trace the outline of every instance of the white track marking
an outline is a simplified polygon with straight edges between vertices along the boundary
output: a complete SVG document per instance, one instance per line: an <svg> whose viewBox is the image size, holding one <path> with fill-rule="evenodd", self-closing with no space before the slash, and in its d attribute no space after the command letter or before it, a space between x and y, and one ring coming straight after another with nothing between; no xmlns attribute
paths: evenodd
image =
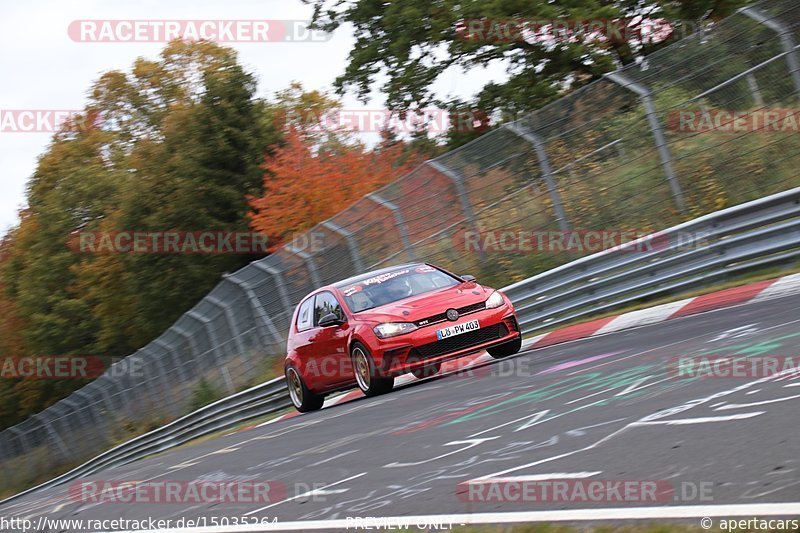
<svg viewBox="0 0 800 533"><path fill-rule="evenodd" d="M416 466L431 462L452 455L456 454L484 443L485 442L499 438L499 436L495 437L492 437L480 439L471 439L460 441L454 441L443 444L443 446L452 446L462 444L466 444L467 446L454 451L421 461L415 462L403 463L395 462L386 464L383 468L394 468L410 466Z"/></svg>
<svg viewBox="0 0 800 533"><path fill-rule="evenodd" d="M314 467L337 459L353 453L355 453L359 450L350 450L343 453L330 457L309 465L309 467Z"/></svg>
<svg viewBox="0 0 800 533"><path fill-rule="evenodd" d="M526 415L517 419L512 420L492 427L470 435L469 434L468 438L473 438L478 436L512 424L525 420L529 419L534 418L534 421L538 421L542 416L549 412L549 410L545 410L532 414L534 415Z"/></svg>
<svg viewBox="0 0 800 533"><path fill-rule="evenodd" d="M361 473L313 490L279 501L255 510L244 513L245 516L249 516L278 505L304 497L322 494L330 494L330 492L324 492L329 488L363 476L367 474L367 472Z"/></svg>
<svg viewBox="0 0 800 533"><path fill-rule="evenodd" d="M735 420L752 418L766 413L766 411L757 411L755 412L745 413L725 416L709 417L701 417L684 419L660 420L641 422L634 422L632 426L665 425L684 425L699 424L713 422L719 422Z"/></svg>
<svg viewBox="0 0 800 533"><path fill-rule="evenodd" d="M795 516L800 503L761 503L753 504L667 506L553 510L512 512L474 513L383 517L377 518L364 518L357 523L360 528L386 529L391 528L415 528L419 524L450 524L455 525L536 522L567 522L582 521L680 519L706 517L710 518L748 516ZM294 521L259 524L154 530L120 531L110 533L236 533L271 531L303 531L333 529L356 529L356 524L352 519Z"/></svg>
<svg viewBox="0 0 800 533"><path fill-rule="evenodd" d="M553 473L516 476L502 477L487 479L482 479L470 480L465 483L472 484L498 483L509 482L518 482L541 481L559 479L583 479L599 475L603 471L596 471L594 472Z"/></svg>
<svg viewBox="0 0 800 533"><path fill-rule="evenodd" d="M759 406L769 404L781 402L790 400L800 398L800 394L787 397L774 399L757 402L748 403L740 404L727 404L719 407L714 410L718 410L716 411Z"/></svg>

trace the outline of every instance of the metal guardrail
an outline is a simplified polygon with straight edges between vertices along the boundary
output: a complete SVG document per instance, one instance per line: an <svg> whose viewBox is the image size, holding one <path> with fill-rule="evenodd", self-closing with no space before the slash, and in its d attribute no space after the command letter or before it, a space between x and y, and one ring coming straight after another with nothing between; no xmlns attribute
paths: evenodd
<svg viewBox="0 0 800 533"><path fill-rule="evenodd" d="M196 438L232 428L244 422L291 406L284 378L280 377L219 400L190 413L164 426L129 440L99 455L70 471L49 481L0 501L1 505L29 493L57 485L92 474L103 469L120 466L186 443Z"/></svg>
<svg viewBox="0 0 800 533"><path fill-rule="evenodd" d="M551 328L561 323L626 305L635 300L684 289L705 281L769 264L779 263L800 255L800 187L716 212L623 245L582 258L501 289L513 300L524 334ZM198 437L231 428L248 420L278 411L291 405L283 378L276 378L203 407L163 427L123 443L59 477L0 502L5 503L24 494L63 483L111 467L122 465L185 443Z"/></svg>
<svg viewBox="0 0 800 533"><path fill-rule="evenodd" d="M565 322L619 308L638 300L690 288L705 282L761 266L780 263L800 255L800 187L713 213L616 247L574 261L506 287L504 291L515 304L524 334L528 334L551 328Z"/></svg>

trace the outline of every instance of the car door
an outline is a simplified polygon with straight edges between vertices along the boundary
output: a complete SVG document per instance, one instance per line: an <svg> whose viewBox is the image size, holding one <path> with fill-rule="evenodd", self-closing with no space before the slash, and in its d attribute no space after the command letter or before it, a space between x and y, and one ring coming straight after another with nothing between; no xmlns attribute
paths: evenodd
<svg viewBox="0 0 800 533"><path fill-rule="evenodd" d="M326 387L349 381L353 379L352 367L347 349L348 327L347 323L323 327L319 326L320 319L330 313L336 314L342 320L346 319L342 306L334 294L328 291L322 291L315 296L314 311L314 334L311 340L314 347L314 357L319 365L321 384Z"/></svg>
<svg viewBox="0 0 800 533"><path fill-rule="evenodd" d="M299 360L301 373L307 386L314 390L318 390L320 385L319 376L319 361L317 361L315 355L316 351L313 340L317 333L314 327L314 303L315 297L312 295L302 302L299 306L295 325L296 331L292 348L297 354Z"/></svg>

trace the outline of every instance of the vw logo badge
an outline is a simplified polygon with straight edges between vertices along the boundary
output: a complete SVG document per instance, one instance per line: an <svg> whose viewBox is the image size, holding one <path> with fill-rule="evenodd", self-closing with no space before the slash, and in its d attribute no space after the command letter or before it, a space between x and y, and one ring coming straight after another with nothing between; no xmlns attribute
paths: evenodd
<svg viewBox="0 0 800 533"><path fill-rule="evenodd" d="M459 314L457 310L451 308L446 311L446 315L447 319L451 321L455 321L459 319Z"/></svg>

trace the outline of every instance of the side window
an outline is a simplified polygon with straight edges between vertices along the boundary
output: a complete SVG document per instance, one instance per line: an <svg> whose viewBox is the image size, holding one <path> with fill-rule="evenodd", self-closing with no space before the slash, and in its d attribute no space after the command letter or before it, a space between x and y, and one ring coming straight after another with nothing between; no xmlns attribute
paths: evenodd
<svg viewBox="0 0 800 533"><path fill-rule="evenodd" d="M333 294L327 291L318 294L316 297L316 301L314 311L314 325L317 325L320 319L324 316L330 313L334 313L340 318L344 318L344 314L340 304Z"/></svg>
<svg viewBox="0 0 800 533"><path fill-rule="evenodd" d="M298 314L297 323L297 327L298 331L303 331L309 329L312 325L313 314L312 313L314 298L309 298L301 304Z"/></svg>

